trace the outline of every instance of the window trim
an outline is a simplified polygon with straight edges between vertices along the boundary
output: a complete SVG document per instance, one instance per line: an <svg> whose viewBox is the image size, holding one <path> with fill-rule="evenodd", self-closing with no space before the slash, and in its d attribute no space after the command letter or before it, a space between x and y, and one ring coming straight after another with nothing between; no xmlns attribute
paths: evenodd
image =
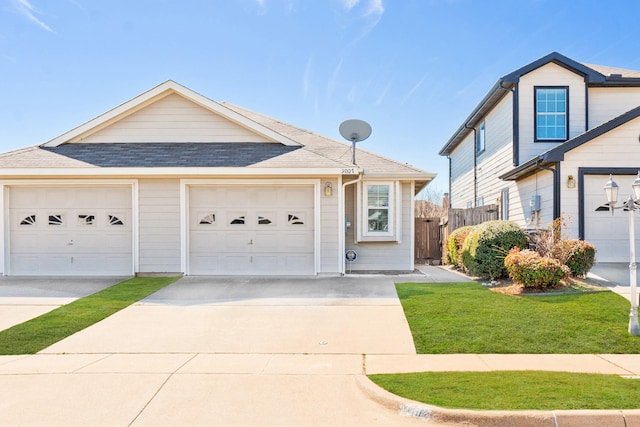
<svg viewBox="0 0 640 427"><path fill-rule="evenodd" d="M376 181L364 181L358 184L357 210L358 214L357 241L367 242L368 241L399 241L400 229L400 225L398 221L400 217L401 207L400 203L401 191L399 182L390 180L386 181L384 180ZM368 190L370 185L385 185L389 187L388 226L388 230L383 232L377 231L369 231L368 226L368 215L369 211L368 200Z"/></svg>
<svg viewBox="0 0 640 427"><path fill-rule="evenodd" d="M485 121L483 121L480 125L477 132L475 147L476 155L480 155L481 154L485 151L486 147L486 128Z"/></svg>
<svg viewBox="0 0 640 427"><path fill-rule="evenodd" d="M569 138L569 121L570 113L569 86L534 86L533 102L534 124L534 142L552 143L557 142L566 142ZM539 89L560 89L565 91L565 131L564 138L560 139L550 138L540 138L538 135L538 117L537 94Z"/></svg>

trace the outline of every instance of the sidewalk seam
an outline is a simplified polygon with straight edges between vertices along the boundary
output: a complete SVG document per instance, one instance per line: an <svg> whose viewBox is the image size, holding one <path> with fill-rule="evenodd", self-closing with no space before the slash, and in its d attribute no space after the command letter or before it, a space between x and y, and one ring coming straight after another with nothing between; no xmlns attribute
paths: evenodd
<svg viewBox="0 0 640 427"><path fill-rule="evenodd" d="M162 383L148 400L142 407L128 425L128 426L132 426L150 404L156 397L172 377L176 375L180 369L181 369L187 364L193 360L199 353L195 353L186 361L169 374Z"/></svg>

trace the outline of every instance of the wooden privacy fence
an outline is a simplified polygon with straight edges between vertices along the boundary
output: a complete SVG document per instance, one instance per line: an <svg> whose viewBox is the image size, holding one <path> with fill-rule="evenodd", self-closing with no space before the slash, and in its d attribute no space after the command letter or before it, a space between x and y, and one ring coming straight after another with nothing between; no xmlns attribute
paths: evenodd
<svg viewBox="0 0 640 427"><path fill-rule="evenodd" d="M448 214L448 220L447 231L449 233L458 228L468 225L476 225L488 221L499 219L498 205L492 204L494 205L487 205L473 208L463 209L449 209Z"/></svg>
<svg viewBox="0 0 640 427"><path fill-rule="evenodd" d="M415 263L440 264L442 256L442 247L440 221L439 217L431 218L415 218Z"/></svg>

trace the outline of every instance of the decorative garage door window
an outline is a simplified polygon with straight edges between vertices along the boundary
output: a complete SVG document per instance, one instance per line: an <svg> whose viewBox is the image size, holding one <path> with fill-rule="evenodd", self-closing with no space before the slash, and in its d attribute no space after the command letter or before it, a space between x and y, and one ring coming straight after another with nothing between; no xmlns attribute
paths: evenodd
<svg viewBox="0 0 640 427"><path fill-rule="evenodd" d="M108 215L109 221L109 225L114 226L123 226L124 224L124 222L118 217L114 215Z"/></svg>
<svg viewBox="0 0 640 427"><path fill-rule="evenodd" d="M27 225L25 226L35 225L36 223L36 216L35 214L25 217L20 223L20 225Z"/></svg>
<svg viewBox="0 0 640 427"><path fill-rule="evenodd" d="M245 216L240 216L238 217L237 217L230 222L231 225L244 225L245 223Z"/></svg>
<svg viewBox="0 0 640 427"><path fill-rule="evenodd" d="M61 214L51 214L53 215L49 215L48 221L48 225L59 226L63 225L63 215Z"/></svg>
<svg viewBox="0 0 640 427"><path fill-rule="evenodd" d="M202 218L199 222L199 224L206 225L210 225L215 224L216 218L215 214L213 213L209 214L208 214Z"/></svg>
<svg viewBox="0 0 640 427"><path fill-rule="evenodd" d="M299 215L292 214L288 214L288 224L293 225L304 225L304 221L301 219Z"/></svg>
<svg viewBox="0 0 640 427"><path fill-rule="evenodd" d="M78 224L82 226L90 226L94 225L95 221L95 215L79 214L78 217Z"/></svg>
<svg viewBox="0 0 640 427"><path fill-rule="evenodd" d="M258 216L258 224L261 225L267 225L272 223L272 221L266 217L262 216Z"/></svg>

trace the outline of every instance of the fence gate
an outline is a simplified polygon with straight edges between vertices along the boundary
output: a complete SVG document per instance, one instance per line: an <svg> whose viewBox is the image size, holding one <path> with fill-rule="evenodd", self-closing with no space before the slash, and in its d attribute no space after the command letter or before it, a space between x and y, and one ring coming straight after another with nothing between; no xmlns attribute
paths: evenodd
<svg viewBox="0 0 640 427"><path fill-rule="evenodd" d="M440 225L440 217L432 218L415 218L415 263L440 264L442 256L442 247Z"/></svg>

